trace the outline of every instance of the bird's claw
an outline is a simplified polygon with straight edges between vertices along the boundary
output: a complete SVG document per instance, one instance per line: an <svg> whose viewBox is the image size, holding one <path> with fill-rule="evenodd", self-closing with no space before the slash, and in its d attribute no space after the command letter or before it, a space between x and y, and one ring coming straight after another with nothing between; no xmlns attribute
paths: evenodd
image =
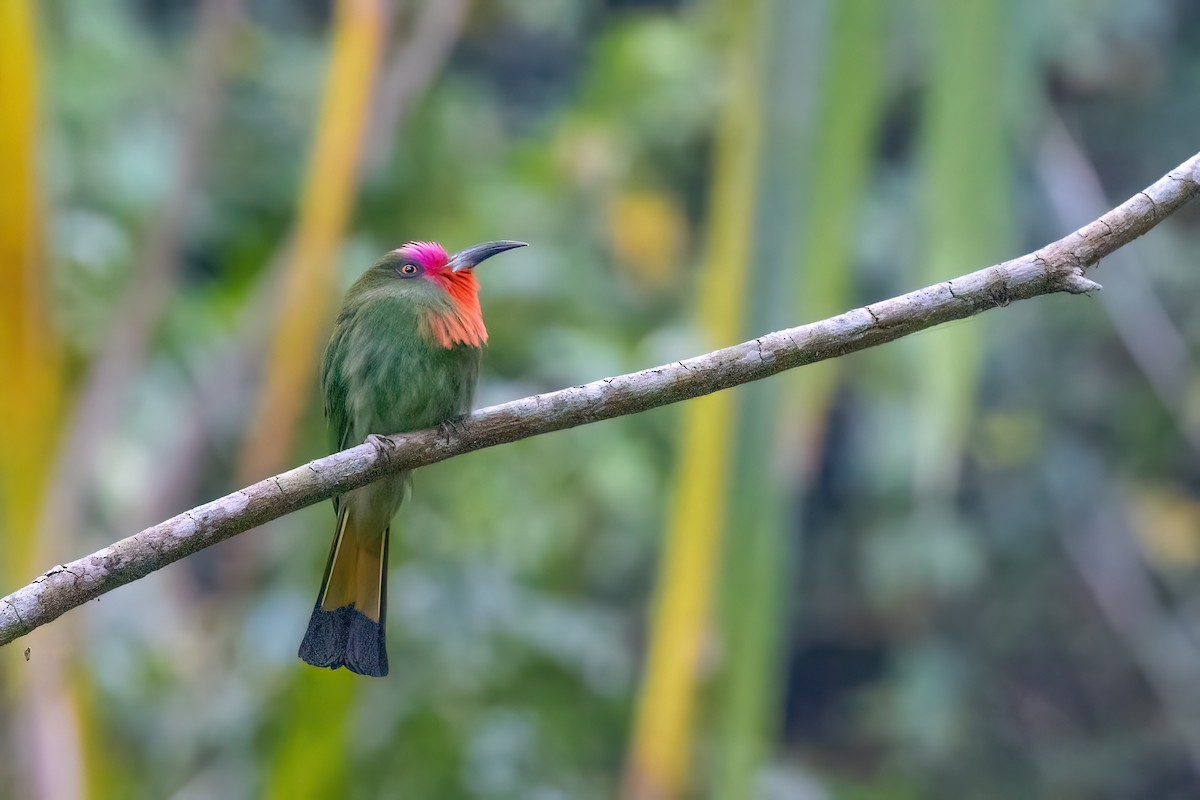
<svg viewBox="0 0 1200 800"><path fill-rule="evenodd" d="M466 429L466 415L458 415L442 421L438 426L439 433L445 439L447 444L449 444L452 436L464 433Z"/></svg>
<svg viewBox="0 0 1200 800"><path fill-rule="evenodd" d="M371 445L388 459L395 448L394 442L388 437L378 434L371 433L367 435L364 442Z"/></svg>

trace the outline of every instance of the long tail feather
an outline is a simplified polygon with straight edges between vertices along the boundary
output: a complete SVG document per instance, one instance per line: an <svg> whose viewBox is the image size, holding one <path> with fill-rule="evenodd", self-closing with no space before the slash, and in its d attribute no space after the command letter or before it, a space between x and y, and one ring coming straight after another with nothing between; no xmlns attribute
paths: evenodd
<svg viewBox="0 0 1200 800"><path fill-rule="evenodd" d="M301 659L314 666L336 669L343 666L356 673L369 676L385 676L388 671L385 637L386 593L389 529L385 527L382 532L362 531L356 523L352 504L343 502L339 511L338 522L319 595L298 654Z"/></svg>

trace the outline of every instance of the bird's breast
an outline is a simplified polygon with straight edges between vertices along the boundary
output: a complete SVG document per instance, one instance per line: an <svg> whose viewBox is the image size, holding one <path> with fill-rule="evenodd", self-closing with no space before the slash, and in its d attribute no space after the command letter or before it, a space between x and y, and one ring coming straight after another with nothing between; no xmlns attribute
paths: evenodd
<svg viewBox="0 0 1200 800"><path fill-rule="evenodd" d="M447 348L431 341L421 329L419 316L408 311L388 314L367 313L357 320L347 337L344 370L348 416L353 427L351 439L359 442L369 433L389 434L432 427L452 417L467 413L470 409L479 367L480 353L479 348L460 345Z"/></svg>

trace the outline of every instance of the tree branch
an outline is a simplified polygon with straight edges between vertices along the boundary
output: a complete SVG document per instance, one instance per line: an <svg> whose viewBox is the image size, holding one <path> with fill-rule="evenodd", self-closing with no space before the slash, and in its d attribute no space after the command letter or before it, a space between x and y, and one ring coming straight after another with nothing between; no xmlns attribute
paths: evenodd
<svg viewBox="0 0 1200 800"><path fill-rule="evenodd" d="M276 518L396 472L431 464L463 453L667 405L771 376L789 369L880 345L910 334L1016 301L1056 292L1085 293L1101 288L1083 275L1101 259L1151 229L1200 192L1200 157L1199 153L1143 191L1077 231L1030 254L947 281L813 323L781 331L694 358L482 409L449 433L431 430L386 437L387 447L365 444L322 458L193 509L71 563L52 568L30 584L0 599L0 645L6 644L82 604L197 551Z"/></svg>

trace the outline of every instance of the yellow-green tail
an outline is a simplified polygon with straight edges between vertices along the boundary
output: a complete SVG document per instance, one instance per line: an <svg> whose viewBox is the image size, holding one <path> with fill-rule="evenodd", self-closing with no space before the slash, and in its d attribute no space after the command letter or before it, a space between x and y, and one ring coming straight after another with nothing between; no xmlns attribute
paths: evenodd
<svg viewBox="0 0 1200 800"><path fill-rule="evenodd" d="M344 666L353 672L369 676L385 676L388 671L385 637L386 592L389 528L366 530L355 522L354 503L342 502L339 510L337 527L319 595L298 654L300 658L311 665L333 669Z"/></svg>

